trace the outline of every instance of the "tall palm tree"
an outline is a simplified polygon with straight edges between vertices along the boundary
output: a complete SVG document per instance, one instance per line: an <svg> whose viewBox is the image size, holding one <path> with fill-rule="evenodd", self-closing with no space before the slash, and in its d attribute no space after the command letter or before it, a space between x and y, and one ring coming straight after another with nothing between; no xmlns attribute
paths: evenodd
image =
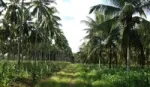
<svg viewBox="0 0 150 87"><path fill-rule="evenodd" d="M44 0L46 1L40 0L35 0L33 1L32 1L30 6L29 9L33 8L32 9L34 10L30 13L35 17L36 15L37 23L36 21L36 26L37 34L39 33L37 32L43 31L40 29L44 29L39 26L42 21L48 19L50 20L50 15L51 17L50 10L53 10L49 7L48 6L47 2L50 1L48 2L53 2L50 0ZM35 58L36 56L36 48L37 48L35 43ZM35 42L37 42L37 38L36 37Z"/></svg>
<svg viewBox="0 0 150 87"><path fill-rule="evenodd" d="M89 46L89 50L86 51L88 51L87 55L89 56L87 56L89 61L89 59L92 60L94 61L92 62L97 62L95 61L97 57L93 56L94 55L98 53L96 52L95 51L99 51L97 50L93 51L92 53L92 51L95 47L95 46L100 44L98 43L102 43L97 41L101 41L102 37L99 36L96 30L97 26L98 23L99 25L98 21L99 23L99 20L93 20L92 18L88 17L87 18L88 20L87 21L85 20L80 21L88 26L89 27L83 30L86 30L87 34L88 35L83 38L87 40L88 40L87 45Z"/></svg>
<svg viewBox="0 0 150 87"><path fill-rule="evenodd" d="M150 22L145 22L141 23L137 28L136 26L136 31L138 31L138 35L135 35L139 37L139 39L138 39L141 43L138 45L142 45L140 51L141 49L141 58L140 59L143 66L144 60L143 62L142 58L146 58L147 59L147 63L148 65L149 57L149 51L150 43L149 45L150 39L150 34L149 36L150 30L149 31L150 27ZM144 53L145 55L146 56L143 55ZM142 49L143 47L143 51Z"/></svg>
<svg viewBox="0 0 150 87"><path fill-rule="evenodd" d="M60 31L59 27L60 25L58 22L60 19L58 16L54 15L57 11L56 12L55 8L51 8L50 10L49 8L49 17L45 17L42 21L40 25L40 30L41 28L40 32L43 32L43 37L46 37L44 38L43 38L43 42L41 42L45 44L44 46L43 44L43 47L44 49L46 44L48 45L50 44L49 41L50 43L52 39L56 39L53 37L58 35L56 34L62 33L58 31Z"/></svg>
<svg viewBox="0 0 150 87"><path fill-rule="evenodd" d="M118 34L117 35L118 31L119 33L118 28L112 29L113 27L112 23L107 23L111 21L112 21L111 16L102 14L103 13L96 12L95 15L96 16L95 20L92 19L88 17L89 20L87 21L81 21L84 23L87 25L88 25L89 28L87 29L86 30L88 34L88 35L84 38L89 40L88 43L89 44L91 45L89 46L90 48L89 56L87 57L93 57L91 58L95 57L91 55L97 55L95 58L97 58L97 56L99 57L99 64L101 59L100 58L102 58L102 53L103 47L108 45L108 46L110 50L110 59L109 63L110 63L109 65L111 69L112 52L111 50L112 50L113 43L116 38ZM106 42L106 44L103 43Z"/></svg>
<svg viewBox="0 0 150 87"><path fill-rule="evenodd" d="M138 23L142 21L140 19L144 20L143 18L139 17L134 17L133 15L137 13L139 13L141 17L142 16L146 16L145 11L145 9L149 10L150 2L146 0L110 0L111 5L100 4L92 7L90 11L91 14L94 11L100 11L105 13L106 14L110 14L116 16L114 17L118 17L117 20L122 23L123 27L122 38L123 45L122 43L123 49L124 47L127 53L126 54L127 66L127 70L129 70L130 62L130 40L131 40L129 36L131 35L130 30L132 30L134 25L136 24L134 23Z"/></svg>
<svg viewBox="0 0 150 87"><path fill-rule="evenodd" d="M23 5L20 5L20 4L19 0L9 0L9 2L5 5L7 5L6 12L5 16L4 14L4 19L8 21L8 25L9 24L11 28L10 27L11 30L9 31L12 31L11 35L12 37L12 34L16 36L16 35L20 38L18 39L21 39L20 36L18 36L18 31L22 30L18 28L22 28L22 14L23 10L22 12ZM18 44L18 69L19 71L20 61L20 41L22 40L17 40L19 41ZM12 38L10 38L10 41L12 41ZM16 26L14 29L13 26Z"/></svg>
<svg viewBox="0 0 150 87"><path fill-rule="evenodd" d="M58 11L57 10L55 7L49 6L52 3L56 3L52 0L34 0L27 2L23 0L9 0L7 1L6 2L6 12L7 13L3 12L4 16L2 22L1 21L0 34L1 32L0 38L1 42L6 44L1 45L3 49L7 52L8 52L7 48L9 49L11 46L11 49L9 53L17 55L16 51L12 52L12 48L14 51L16 45L18 44L18 58L19 56L18 63L18 69L19 71L20 60L22 56L28 57L27 56L27 55L32 56L35 54L33 51L37 52L42 51L45 45L44 53L43 51L45 57L47 57L48 53L47 51L51 52L52 51L56 51L53 53L57 54L55 52L61 51L63 56L66 56L65 52L68 50L71 52L67 53L71 55L72 52L71 51L69 48L68 42L67 42L66 38L60 28L59 29L60 25L59 22L60 18L54 14ZM51 50L52 46L56 46L53 48L57 48L55 50ZM51 43L54 41L56 43ZM28 54L25 53L28 52ZM38 48L37 46L38 44ZM28 48L29 46L29 50Z"/></svg>
<svg viewBox="0 0 150 87"><path fill-rule="evenodd" d="M18 49L18 72L20 69L20 64L21 60L20 62L21 58L20 54L21 52L21 42L22 38L23 24L23 14L24 10L23 12L24 4L24 0L22 0L21 7L21 12L20 16L21 14L20 26L21 26L19 30L19 36Z"/></svg>

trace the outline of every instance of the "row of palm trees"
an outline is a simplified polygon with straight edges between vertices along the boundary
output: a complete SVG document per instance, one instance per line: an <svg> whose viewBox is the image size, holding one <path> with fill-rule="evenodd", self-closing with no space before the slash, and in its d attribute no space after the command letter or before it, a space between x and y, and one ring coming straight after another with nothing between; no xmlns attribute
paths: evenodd
<svg viewBox="0 0 150 87"><path fill-rule="evenodd" d="M18 58L18 64L19 64L21 60L25 59L42 60L64 60L69 61L72 56L72 52L69 46L68 42L61 29L60 28L61 24L58 22L62 19L58 16L55 14L59 11L51 4L55 4L56 2L52 0L0 0L0 8L1 6L0 16L2 21L0 21L0 52L3 56L7 54L8 54L8 59L15 60L13 59Z"/></svg>
<svg viewBox="0 0 150 87"><path fill-rule="evenodd" d="M87 16L87 20L83 20L82 22L86 24L89 28L85 29L87 32L87 36L84 37L85 41L81 47L80 46L80 51L75 55L79 57L79 61L83 62L84 61L94 63L104 63L104 64L108 63L110 68L112 67L112 63L117 66L119 62L121 65L125 62L127 70L129 70L131 64L140 64L143 69L146 62L148 65L149 59L150 40L149 36L150 30L150 22L146 19L147 15L146 14L150 9L150 0L106 0L110 2L106 4L99 4L94 6L90 9L90 13L94 13L95 15L95 19L88 17Z"/></svg>

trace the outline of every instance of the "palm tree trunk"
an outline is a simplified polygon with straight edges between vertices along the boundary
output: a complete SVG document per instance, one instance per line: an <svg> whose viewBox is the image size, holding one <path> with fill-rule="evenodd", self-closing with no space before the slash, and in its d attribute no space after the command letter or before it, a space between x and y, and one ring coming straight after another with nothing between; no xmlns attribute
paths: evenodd
<svg viewBox="0 0 150 87"><path fill-rule="evenodd" d="M142 68L144 68L145 62L145 57L144 53L143 46L141 46L141 58L142 64Z"/></svg>
<svg viewBox="0 0 150 87"><path fill-rule="evenodd" d="M131 70L130 69L130 45L128 43L127 50L127 71Z"/></svg>
<svg viewBox="0 0 150 87"><path fill-rule="evenodd" d="M35 38L34 51L34 61L36 64L36 60L37 54L36 56L37 50L37 31L35 37Z"/></svg>
<svg viewBox="0 0 150 87"><path fill-rule="evenodd" d="M102 56L97 56L99 57L99 69L101 65L100 57ZM101 53L99 54L101 55Z"/></svg>
<svg viewBox="0 0 150 87"><path fill-rule="evenodd" d="M36 79L36 62L37 58L36 60L37 54L36 56L37 50L37 31L35 37L34 52L34 58L33 59L34 63L32 75L32 80L35 81Z"/></svg>
<svg viewBox="0 0 150 87"><path fill-rule="evenodd" d="M127 67L127 48L125 48L124 53L125 63L126 69Z"/></svg>
<svg viewBox="0 0 150 87"><path fill-rule="evenodd" d="M110 56L109 61L109 68L111 68L112 60L112 48L110 47L112 47L110 43L109 52L109 58Z"/></svg>
<svg viewBox="0 0 150 87"><path fill-rule="evenodd" d="M149 48L147 48L146 51L146 57L147 61L146 59L147 63L147 67L149 67L149 63L148 65L149 59Z"/></svg>
<svg viewBox="0 0 150 87"><path fill-rule="evenodd" d="M51 60L50 55L50 50L48 53L48 57L49 61Z"/></svg>
<svg viewBox="0 0 150 87"><path fill-rule="evenodd" d="M115 60L115 67L117 67L118 62L117 51L113 51L113 56Z"/></svg>
<svg viewBox="0 0 150 87"><path fill-rule="evenodd" d="M2 51L2 59L4 60L5 59L4 54Z"/></svg>
<svg viewBox="0 0 150 87"><path fill-rule="evenodd" d="M21 27L19 31L21 32L19 32L19 36L18 49L18 66L17 70L19 73L20 69L20 65L21 55L20 57L21 49L21 41L22 37L21 39L22 35L23 25L23 10L24 0L22 0L21 9L22 7L21 16L21 24L20 22Z"/></svg>

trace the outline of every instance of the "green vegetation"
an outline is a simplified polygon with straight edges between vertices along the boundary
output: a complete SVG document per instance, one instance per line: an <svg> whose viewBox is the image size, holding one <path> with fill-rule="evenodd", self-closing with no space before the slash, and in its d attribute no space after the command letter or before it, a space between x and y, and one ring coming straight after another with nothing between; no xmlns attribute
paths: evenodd
<svg viewBox="0 0 150 87"><path fill-rule="evenodd" d="M94 19L87 17L87 20L84 20L81 22L87 25L87 28L84 30L88 33L87 34L84 39L85 39L84 43L83 44L80 48L79 52L75 54L76 58L75 58L77 62L88 63L99 63L99 67L101 63L106 65L109 64L109 68L125 65L127 70L129 71L130 69L130 65L141 66L141 68L145 68L145 65L149 66L149 62L150 60L149 55L150 51L150 42L149 44L150 38L150 23L146 18L147 14L146 14L150 9L149 10L150 4L149 6L150 2L149 0L106 0L108 4L99 4L94 6L90 9L90 13L94 13L95 17Z"/></svg>
<svg viewBox="0 0 150 87"><path fill-rule="evenodd" d="M0 87L150 87L150 71L149 67L150 61L150 23L147 19L147 14L150 10L150 0L105 0L108 2L104 4L99 4L94 6L89 9L89 13L93 13L95 17L94 19L87 17L87 20L82 20L82 23L86 24L87 28L85 30L87 34L84 39L85 40L79 51L73 55L72 51L64 34L60 27L61 26L60 22L61 18L57 14L58 12L55 6L57 5L55 0L0 0ZM77 64L72 64L69 62L74 62Z"/></svg>
<svg viewBox="0 0 150 87"><path fill-rule="evenodd" d="M146 69L141 69L137 67L131 67L130 72L126 71L124 67L109 69L109 67L103 66L100 69L98 64L74 64L62 62L52 62L48 61L46 62L38 61L36 66L36 70L34 70L34 63L29 61L22 62L21 66L20 67L20 73L17 73L16 69L17 67L17 62L13 61L5 62L7 61L2 61L0 64L0 77L1 75L0 81L1 87L27 87L149 87L150 85L150 69L144 68Z"/></svg>
<svg viewBox="0 0 150 87"><path fill-rule="evenodd" d="M15 85L20 85L15 83L19 82L22 83L28 86L33 86L36 82L37 81L45 77L49 77L50 76L55 72L57 72L64 68L65 66L69 64L69 63L65 62L67 63L61 62L52 62L48 61L42 62L43 61L38 61L36 65L36 69L33 62L29 61L22 62L20 66L20 72L19 74L16 70L17 66L17 62L13 61L4 61L0 62L0 87L8 87ZM27 81L22 81L25 80ZM14 83L16 84L13 84Z"/></svg>
<svg viewBox="0 0 150 87"><path fill-rule="evenodd" d="M0 24L0 47L1 59L15 60L18 59L18 69L22 60L34 60L36 63L36 60L63 60L68 61L72 60L68 57L72 57L72 52L67 40L64 34L60 28L61 23L59 23L61 19L60 17L56 15L58 13L56 8L53 6L49 6L52 5L56 2L52 0L33 0L29 1L23 0L0 0L0 2L2 1L5 3L1 5L0 6L2 10L0 15L1 19Z"/></svg>
<svg viewBox="0 0 150 87"><path fill-rule="evenodd" d="M100 68L99 69L98 65L76 64L71 64L59 72L55 73L53 76L48 79L42 81L35 87L149 87L150 85L150 70L144 69L146 70L140 70L137 68L132 68L130 72L124 71L124 69L123 68L117 69L110 69L106 67ZM71 85L73 86L70 86Z"/></svg>

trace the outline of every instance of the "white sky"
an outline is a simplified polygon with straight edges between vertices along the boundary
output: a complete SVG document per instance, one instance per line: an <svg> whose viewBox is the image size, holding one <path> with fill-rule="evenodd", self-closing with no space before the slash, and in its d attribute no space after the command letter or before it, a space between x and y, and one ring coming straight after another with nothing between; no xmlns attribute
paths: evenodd
<svg viewBox="0 0 150 87"><path fill-rule="evenodd" d="M86 26L79 21L84 20L86 20L86 16L91 16L92 17L91 13L90 15L89 15L89 11L91 6L98 4L102 2L102 0L56 0L57 4L56 8L57 8L59 12L59 16L60 16L62 20L61 22L63 31L69 43L70 47L71 47L73 52L77 52L79 48L79 47L82 43L82 41L81 41L85 35L85 31L82 30L86 28Z"/></svg>

